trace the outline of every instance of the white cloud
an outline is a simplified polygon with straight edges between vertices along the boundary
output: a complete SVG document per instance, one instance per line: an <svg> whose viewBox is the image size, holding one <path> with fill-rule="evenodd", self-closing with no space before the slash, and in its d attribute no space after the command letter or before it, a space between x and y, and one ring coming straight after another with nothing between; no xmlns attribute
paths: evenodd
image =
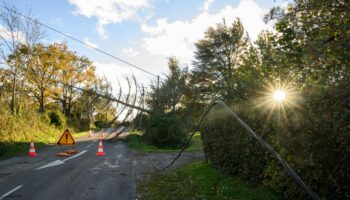
<svg viewBox="0 0 350 200"><path fill-rule="evenodd" d="M114 91L118 91L119 86L118 81L119 80L124 91L128 89L127 83L125 79L125 77L127 77L131 78L132 75L135 75L138 84L143 84L147 85L150 81L148 77L142 72L138 70L134 70L133 68L115 63L113 62L105 63L97 62L93 62L96 67L96 71L99 76L104 76L106 77L108 81L110 81L114 90Z"/></svg>
<svg viewBox="0 0 350 200"><path fill-rule="evenodd" d="M134 49L130 47L131 48L123 49L123 53L128 56L133 57L137 56L138 54L139 56L139 52Z"/></svg>
<svg viewBox="0 0 350 200"><path fill-rule="evenodd" d="M208 11L210 6L214 3L215 0L205 0L204 5L203 3L203 7L200 8L203 9L201 10Z"/></svg>
<svg viewBox="0 0 350 200"><path fill-rule="evenodd" d="M105 26L109 24L117 23L134 18L138 16L138 12L150 7L150 0L69 0L69 4L70 3L76 6L75 13L82 15L89 18L94 17L98 19L97 27L97 31L101 37L107 37L105 30Z"/></svg>
<svg viewBox="0 0 350 200"><path fill-rule="evenodd" d="M191 60L194 50L195 50L194 43L203 37L205 32L209 27L221 22L224 18L229 26L238 16L240 18L243 25L252 40L256 39L261 30L265 29L269 29L273 28L267 25L263 21L265 10L259 7L255 1L251 0L241 0L240 4L236 7L230 6L225 7L217 13L210 14L205 11L199 14L194 19L182 21L181 20L170 22L165 18L158 19L154 25L141 24L142 31L147 35L143 40L143 47L149 52L154 55L176 56L187 62Z"/></svg>
<svg viewBox="0 0 350 200"><path fill-rule="evenodd" d="M5 27L1 25L0 26L0 33L2 40L7 40L5 41L11 42L12 39L14 39L14 42L23 43L27 42L26 41L25 38L25 34L24 36L23 32L17 31L12 32L10 31Z"/></svg>
<svg viewBox="0 0 350 200"><path fill-rule="evenodd" d="M92 42L92 40L91 42L89 38L85 37L84 38L84 43L91 46L91 47L98 48L98 44Z"/></svg>

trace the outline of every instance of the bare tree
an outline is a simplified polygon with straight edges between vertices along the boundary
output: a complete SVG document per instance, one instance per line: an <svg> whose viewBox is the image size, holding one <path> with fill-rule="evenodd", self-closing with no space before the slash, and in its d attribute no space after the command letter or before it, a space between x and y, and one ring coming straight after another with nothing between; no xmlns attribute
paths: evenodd
<svg viewBox="0 0 350 200"><path fill-rule="evenodd" d="M0 13L0 56L1 62L7 65L9 74L11 95L10 109L12 113L15 113L16 100L16 96L18 84L18 77L20 72L21 62L15 55L17 50L21 44L28 45L26 46L31 47L46 36L45 32L42 29L41 25L37 21L33 20L27 20L21 17L22 14L14 7L12 7L6 4L1 4ZM10 54L14 56L14 58L10 63L8 58ZM30 16L30 12L28 15Z"/></svg>

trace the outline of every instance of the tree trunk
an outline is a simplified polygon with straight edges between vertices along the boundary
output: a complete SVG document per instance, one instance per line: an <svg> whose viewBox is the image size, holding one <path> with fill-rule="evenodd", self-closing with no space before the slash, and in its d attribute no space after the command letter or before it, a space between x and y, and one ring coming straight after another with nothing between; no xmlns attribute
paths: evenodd
<svg viewBox="0 0 350 200"><path fill-rule="evenodd" d="M40 113L44 113L45 112L44 101L44 91L41 91L41 94L39 104L40 104L39 111Z"/></svg>
<svg viewBox="0 0 350 200"><path fill-rule="evenodd" d="M12 89L11 94L12 92L11 96L11 100L10 109L12 114L16 113L15 112L15 101L16 85L16 73L14 70L13 78Z"/></svg>

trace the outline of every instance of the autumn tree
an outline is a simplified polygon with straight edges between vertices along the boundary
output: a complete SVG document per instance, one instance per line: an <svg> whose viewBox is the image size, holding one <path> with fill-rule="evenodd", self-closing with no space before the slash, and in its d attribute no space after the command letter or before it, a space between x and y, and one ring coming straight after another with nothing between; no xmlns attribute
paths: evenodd
<svg viewBox="0 0 350 200"><path fill-rule="evenodd" d="M60 58L61 68L58 74L57 79L59 80L60 90L56 95L56 98L58 98L62 105L62 110L64 114L68 117L70 117L72 113L73 106L77 103L78 98L81 92L77 88L83 88L84 86L92 84L96 76L95 73L95 68L92 63L89 59L83 56L81 57L77 55L73 52L69 51L66 44L61 44L62 49L63 53Z"/></svg>
<svg viewBox="0 0 350 200"><path fill-rule="evenodd" d="M2 3L2 7L0 10L0 55L1 61L7 65L7 69L6 70L8 74L6 83L8 83L8 87L11 91L10 104L10 109L12 113L15 113L15 108L17 103L16 99L18 91L18 79L22 79L19 76L21 64L16 58L16 51L18 51L20 45L32 46L38 42L45 37L45 33L42 29L41 25L34 20L33 21L29 21L22 18L16 13L21 13L14 7L12 7ZM13 59L7 59L11 54ZM30 16L30 12L28 15Z"/></svg>
<svg viewBox="0 0 350 200"><path fill-rule="evenodd" d="M107 97L111 97L112 88L110 83L104 78L100 77L96 77L93 81L88 84L84 85L83 89L78 97L77 102L75 105L75 111L74 109L75 114L80 116L80 118L86 119L86 124L84 125L89 127L88 128L94 127L93 123L95 119L96 114L100 113L100 116L106 116L106 107L111 104L111 100ZM111 114L115 114L115 111L111 106L110 111ZM102 95L106 98L100 96Z"/></svg>
<svg viewBox="0 0 350 200"><path fill-rule="evenodd" d="M31 54L31 58L28 62L28 68L26 73L26 77L28 81L28 90L36 99L39 105L39 112L45 112L45 105L48 98L52 98L57 85L56 80L59 72L62 68L62 64L60 59L59 59L62 55L62 48L56 44L47 46L47 47L39 43L27 52Z"/></svg>

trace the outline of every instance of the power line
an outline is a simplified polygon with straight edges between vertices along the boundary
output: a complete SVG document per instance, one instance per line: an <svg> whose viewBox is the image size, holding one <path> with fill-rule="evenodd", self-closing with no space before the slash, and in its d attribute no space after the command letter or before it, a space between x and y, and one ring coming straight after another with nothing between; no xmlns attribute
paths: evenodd
<svg viewBox="0 0 350 200"><path fill-rule="evenodd" d="M135 109L143 111L142 112L150 113L153 111L143 108L139 107L134 104L129 104L131 103L125 102L123 101L118 98L112 97L114 96L109 96L106 94L101 94L92 90L86 89L80 87L67 84L61 81L53 81L56 82L58 84L62 84L62 85L74 88L83 92L90 93L92 93L99 97L107 99L111 101L114 101L122 104L130 108Z"/></svg>
<svg viewBox="0 0 350 200"><path fill-rule="evenodd" d="M1 7L12 12L17 15L26 19L34 22L40 24L40 25L49 29L55 32L71 39L75 41L91 48L99 52L115 59L123 63L135 68L148 74L154 76L158 78L160 76L153 73L143 69L125 60L115 56L107 52L84 42L72 36L62 32L43 23L37 20L22 14L15 11L4 6L5 5L0 5L0 7Z"/></svg>

